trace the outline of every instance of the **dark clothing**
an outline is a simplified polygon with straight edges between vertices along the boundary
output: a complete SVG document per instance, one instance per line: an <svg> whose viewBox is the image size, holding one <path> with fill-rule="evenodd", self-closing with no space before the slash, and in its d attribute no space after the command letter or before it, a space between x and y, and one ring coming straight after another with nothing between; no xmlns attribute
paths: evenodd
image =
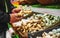
<svg viewBox="0 0 60 38"><path fill-rule="evenodd" d="M6 38L6 31L2 32L0 34L0 38Z"/></svg>
<svg viewBox="0 0 60 38"><path fill-rule="evenodd" d="M5 1L6 1L8 9L8 12L11 12L11 10L13 7L11 3L10 4L10 0L0 0L0 10L1 10L5 12L6 12Z"/></svg>
<svg viewBox="0 0 60 38"><path fill-rule="evenodd" d="M9 14L11 11L13 7L12 6L10 2L10 0L0 0L0 32L5 31L7 29L8 26L7 26L7 23L9 23L10 20L10 15ZM6 12L6 6L5 6L5 1L6 1L7 7L8 8L8 12ZM8 13L8 14L7 14Z"/></svg>

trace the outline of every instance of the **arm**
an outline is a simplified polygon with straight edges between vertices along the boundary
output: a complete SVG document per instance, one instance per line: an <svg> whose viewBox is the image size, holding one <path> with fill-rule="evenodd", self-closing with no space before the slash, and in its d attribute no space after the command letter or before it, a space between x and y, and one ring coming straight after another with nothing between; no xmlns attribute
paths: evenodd
<svg viewBox="0 0 60 38"><path fill-rule="evenodd" d="M0 11L0 23L11 23L19 21L19 20L23 18L21 17L22 16L18 17L19 15L17 13L11 14L7 14L4 12Z"/></svg>

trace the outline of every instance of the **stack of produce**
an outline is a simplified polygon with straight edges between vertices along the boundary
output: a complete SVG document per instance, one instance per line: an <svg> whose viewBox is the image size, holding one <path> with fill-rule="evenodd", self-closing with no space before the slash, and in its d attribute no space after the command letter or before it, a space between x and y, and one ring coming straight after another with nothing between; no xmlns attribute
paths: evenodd
<svg viewBox="0 0 60 38"><path fill-rule="evenodd" d="M33 14L33 15L25 19L22 19L21 21L14 23L15 26L13 27L17 27L18 25L18 28L16 30L23 33L28 32L26 33L30 32L32 33L35 32L40 31L52 26L53 26L58 23L59 23L60 19L59 17L50 15L48 14Z"/></svg>
<svg viewBox="0 0 60 38"><path fill-rule="evenodd" d="M54 29L48 33L44 32L42 35L42 37L35 37L38 38L60 38L60 28L56 29Z"/></svg>

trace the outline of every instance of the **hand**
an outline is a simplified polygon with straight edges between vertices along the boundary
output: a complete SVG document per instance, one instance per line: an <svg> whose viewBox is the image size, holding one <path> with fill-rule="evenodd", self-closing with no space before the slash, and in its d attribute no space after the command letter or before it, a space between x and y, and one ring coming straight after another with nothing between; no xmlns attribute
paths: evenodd
<svg viewBox="0 0 60 38"><path fill-rule="evenodd" d="M12 13L17 13L21 11L21 9L19 8L14 8L12 11Z"/></svg>
<svg viewBox="0 0 60 38"><path fill-rule="evenodd" d="M10 23L13 23L18 21L22 19L22 16L18 16L18 14L16 13L12 14L10 14Z"/></svg>

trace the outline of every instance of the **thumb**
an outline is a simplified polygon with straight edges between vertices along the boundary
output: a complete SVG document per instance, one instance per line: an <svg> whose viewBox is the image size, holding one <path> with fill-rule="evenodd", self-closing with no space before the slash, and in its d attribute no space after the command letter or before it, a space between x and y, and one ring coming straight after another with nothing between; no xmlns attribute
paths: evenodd
<svg viewBox="0 0 60 38"><path fill-rule="evenodd" d="M20 8L16 8L12 10L12 13L17 13L21 11L21 9Z"/></svg>

